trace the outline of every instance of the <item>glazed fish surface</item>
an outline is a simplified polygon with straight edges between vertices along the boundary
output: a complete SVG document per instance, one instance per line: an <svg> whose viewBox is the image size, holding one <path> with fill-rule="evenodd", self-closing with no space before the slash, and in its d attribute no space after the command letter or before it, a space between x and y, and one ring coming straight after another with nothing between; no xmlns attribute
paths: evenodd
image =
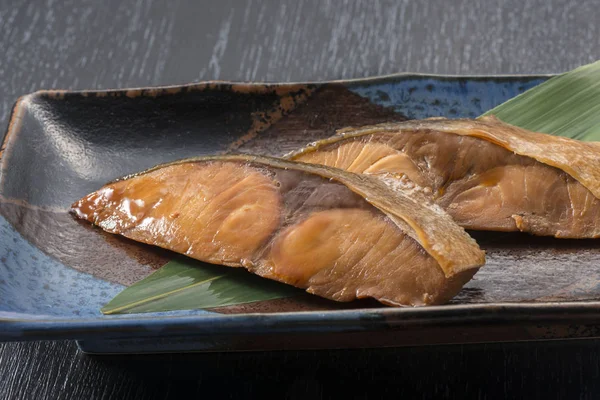
<svg viewBox="0 0 600 400"><path fill-rule="evenodd" d="M406 176L419 185L430 188L434 201L447 211L465 229L495 231L520 231L542 236L554 236L558 238L597 238L600 234L600 146L596 143L581 141L529 131L504 123L494 117L483 117L475 120L460 119L454 120L439 118L343 129L332 138L317 142L286 156L290 160L327 165L356 173Z"/></svg>
<svg viewBox="0 0 600 400"><path fill-rule="evenodd" d="M194 158L163 165L110 183L72 204L72 211L77 217L91 222L106 231L177 252L202 261L234 267L243 267L258 275L302 288L313 294L337 301L349 301L360 298L373 298L387 305L423 305L444 303L453 297L485 261L484 253L472 238L418 187L407 179L380 179L327 167L258 156L235 155Z"/></svg>

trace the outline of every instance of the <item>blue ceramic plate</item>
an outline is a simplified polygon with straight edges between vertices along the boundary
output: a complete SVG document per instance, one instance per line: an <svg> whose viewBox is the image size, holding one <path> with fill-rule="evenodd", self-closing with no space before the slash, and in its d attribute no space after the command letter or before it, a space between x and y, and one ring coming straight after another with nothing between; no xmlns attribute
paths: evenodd
<svg viewBox="0 0 600 400"><path fill-rule="evenodd" d="M397 75L378 78L310 84L256 84L209 82L185 86L111 91L41 91L20 98L15 105L0 155L0 340L77 339L85 352L120 352L209 351L264 349L397 346L401 345L595 336L599 320L600 276L596 271L600 255L592 241L565 241L508 234L484 235L477 237L488 253L488 263L449 305L424 308L376 308L361 303L340 305L308 296L218 309L114 316L102 316L99 308L123 289L168 262L174 254L106 234L74 220L66 213L70 203L115 178L180 158L220 152L258 152L277 156L314 140L331 136L337 128L398 120L438 116L474 117L545 80L548 76L455 77L418 75Z"/></svg>

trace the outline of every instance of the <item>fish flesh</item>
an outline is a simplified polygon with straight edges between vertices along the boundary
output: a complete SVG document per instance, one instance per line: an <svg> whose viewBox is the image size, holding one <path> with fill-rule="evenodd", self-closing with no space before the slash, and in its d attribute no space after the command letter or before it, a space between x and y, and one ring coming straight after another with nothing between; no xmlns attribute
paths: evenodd
<svg viewBox="0 0 600 400"><path fill-rule="evenodd" d="M106 231L138 241L168 249L202 261L234 267L242 267L260 276L302 288L315 295L338 301L372 298L389 305L423 305L444 303L451 299L485 262L485 255L472 238L417 185L407 179L386 180L319 165L299 163L275 158L246 155L231 155L194 158L157 166L149 170L114 181L75 202L70 209L75 216L93 223Z"/></svg>
<svg viewBox="0 0 600 400"><path fill-rule="evenodd" d="M424 120L382 124L357 128L342 129L334 137L317 142L285 156L287 159L330 166L357 173L384 176L406 176L419 185L430 189L434 201L448 212L465 229L493 231L520 231L542 236L554 236L558 238L596 238L600 236L600 145L526 130L505 123L491 116L474 120L435 118Z"/></svg>

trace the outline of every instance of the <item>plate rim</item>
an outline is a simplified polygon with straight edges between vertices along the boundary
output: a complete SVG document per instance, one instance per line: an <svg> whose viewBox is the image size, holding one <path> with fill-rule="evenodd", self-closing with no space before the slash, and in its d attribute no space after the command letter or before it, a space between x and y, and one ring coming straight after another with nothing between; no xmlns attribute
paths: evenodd
<svg viewBox="0 0 600 400"><path fill-rule="evenodd" d="M26 319L6 316L7 312L0 312L0 341L54 339L80 339L97 338L97 334L110 335L103 338L133 337L142 332L148 337L181 335L186 336L223 334L228 333L235 335L269 333L281 334L290 333L328 333L365 332L402 327L440 327L458 323L512 324L541 323L583 324L587 322L600 323L600 301L554 302L532 303L488 303L418 307L381 308L329 311L309 311L262 313L185 315L181 316L153 316L141 314L120 318L71 318L51 317Z"/></svg>
<svg viewBox="0 0 600 400"><path fill-rule="evenodd" d="M365 77L307 81L255 81L233 80L204 80L178 84L168 85L160 85L138 86L119 88L93 89L40 89L21 96L17 100L23 97L40 95L73 94L117 93L130 91L161 90L191 88L202 88L211 85L236 86L251 86L255 87L266 86L275 86L279 87L283 86L339 84L352 84L369 83L373 81L416 77L421 78L444 79L483 79L498 79L551 78L559 75L563 73L504 74L443 74L408 72L397 72L397 73L369 76Z"/></svg>

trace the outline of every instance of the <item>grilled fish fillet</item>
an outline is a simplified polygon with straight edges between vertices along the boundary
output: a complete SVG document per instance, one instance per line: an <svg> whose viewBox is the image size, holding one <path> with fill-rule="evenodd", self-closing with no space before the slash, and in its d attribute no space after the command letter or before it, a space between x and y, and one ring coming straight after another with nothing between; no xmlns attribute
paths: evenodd
<svg viewBox="0 0 600 400"><path fill-rule="evenodd" d="M332 138L317 142L286 156L290 160L326 165L357 173L405 175L418 184L431 189L434 201L447 211L465 229L496 231L520 231L543 236L554 236L560 238L597 238L600 234L600 148L599 144L532 132L504 123L494 117L483 117L475 120L431 119L344 129Z"/></svg>
<svg viewBox="0 0 600 400"><path fill-rule="evenodd" d="M74 203L71 210L77 217L87 220L109 232L168 249L202 261L234 267L243 267L258 275L302 288L313 294L337 301L349 301L359 298L373 298L387 305L423 305L444 303L453 297L485 261L484 254L472 238L418 187L407 179L379 179L323 166L306 164L265 157L239 155L196 158L158 166L147 171L112 182Z"/></svg>

